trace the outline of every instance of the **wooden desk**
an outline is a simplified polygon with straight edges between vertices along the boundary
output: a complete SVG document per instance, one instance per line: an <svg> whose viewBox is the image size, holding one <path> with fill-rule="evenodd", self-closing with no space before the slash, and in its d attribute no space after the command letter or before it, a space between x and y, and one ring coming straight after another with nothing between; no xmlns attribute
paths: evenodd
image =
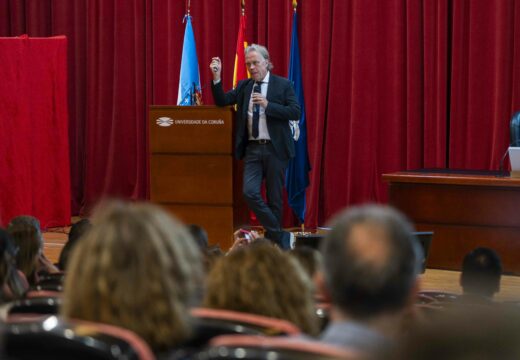
<svg viewBox="0 0 520 360"><path fill-rule="evenodd" d="M462 259L467 252L479 246L490 247L498 252L503 262L504 271L520 274L520 179L482 174L439 173L417 172L400 172L383 175L383 180L389 183L389 203L407 214L414 223L419 231L435 231L427 267L460 270Z"/></svg>

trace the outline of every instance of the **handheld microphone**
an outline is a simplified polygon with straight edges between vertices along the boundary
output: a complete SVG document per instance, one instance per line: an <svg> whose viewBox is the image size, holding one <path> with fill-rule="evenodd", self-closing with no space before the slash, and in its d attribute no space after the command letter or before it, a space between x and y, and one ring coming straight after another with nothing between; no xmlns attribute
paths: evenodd
<svg viewBox="0 0 520 360"><path fill-rule="evenodd" d="M212 69L212 71L216 73L218 71L218 67L217 66L213 66Z"/></svg>
<svg viewBox="0 0 520 360"><path fill-rule="evenodd" d="M259 83L255 83L253 90L254 93L260 93L261 95L261 87ZM254 104L255 111L258 111L260 106L259 104Z"/></svg>

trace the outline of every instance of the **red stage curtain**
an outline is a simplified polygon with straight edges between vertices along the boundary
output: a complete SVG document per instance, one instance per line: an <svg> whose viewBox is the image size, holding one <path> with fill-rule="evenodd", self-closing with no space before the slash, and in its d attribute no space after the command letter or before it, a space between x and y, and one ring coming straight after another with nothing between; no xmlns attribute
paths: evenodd
<svg viewBox="0 0 520 360"><path fill-rule="evenodd" d="M0 223L7 224L12 217L23 214L36 216L44 228L69 224L71 215L70 206L70 187L67 101L65 96L67 89L66 39L62 37L51 39L30 39L26 38L0 38L0 109L0 133L2 137L0 141L0 202Z"/></svg>
<svg viewBox="0 0 520 360"><path fill-rule="evenodd" d="M445 110L437 108L445 104L446 46L445 31L446 1L427 2L417 1L390 1L375 3L360 1L306 3L310 5L302 20L305 25L314 22L314 26L303 29L303 62L307 101L315 106L308 106L310 151L314 168L311 181L309 217L321 225L334 213L346 205L370 201L386 201L386 185L381 182L381 173L421 167L442 167L445 163Z"/></svg>
<svg viewBox="0 0 520 360"><path fill-rule="evenodd" d="M147 15L150 11L151 1L100 0L9 0L0 4L0 35L13 36L27 33L31 36L47 36L64 33L69 39L68 59L70 80L68 85L71 123L69 134L70 142L72 205L74 213L86 213L103 196L120 196L135 199L146 198L147 187L146 150L146 118L151 67L146 61L150 56Z"/></svg>
<svg viewBox="0 0 520 360"><path fill-rule="evenodd" d="M498 169L501 158L509 145L509 122L513 113L519 110L520 100L520 28L518 24L520 19L520 1L511 1L461 0L453 3L452 63L450 120L449 165L453 168L478 169Z"/></svg>
<svg viewBox="0 0 520 360"><path fill-rule="evenodd" d="M381 2L361 0L299 1L301 52L308 122L309 150L313 169L308 194L307 225L323 224L334 213L346 205L369 201L382 202L386 201L386 186L379 177L385 172L423 167L463 167L494 168L507 143L507 124L512 113L519 105L519 73L518 9L520 0L501 1L391 0ZM173 104L177 95L183 30L184 1L150 0L9 0L0 4L0 35L11 36L26 33L32 36L67 35L70 41L69 58L71 125L70 131L74 209L87 208L98 198L106 194L137 198L145 198L147 189L146 138L146 109L148 104ZM240 0L190 1L200 66L204 103L211 103L208 64L212 56L220 56L224 63L224 87L231 87L235 46L240 7ZM248 20L247 37L249 41L265 44L270 50L276 73L286 76L291 19L291 0L247 0L246 5Z"/></svg>

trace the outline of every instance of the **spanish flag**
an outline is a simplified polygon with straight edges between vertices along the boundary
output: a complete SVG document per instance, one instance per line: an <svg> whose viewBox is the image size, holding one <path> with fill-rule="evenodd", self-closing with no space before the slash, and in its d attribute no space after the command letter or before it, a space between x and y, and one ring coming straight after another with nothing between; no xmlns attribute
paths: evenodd
<svg viewBox="0 0 520 360"><path fill-rule="evenodd" d="M245 4L245 0L241 0L241 13L236 49L234 68L233 83L233 87L236 87L237 83L241 80L246 79L250 77L245 64L245 55L244 51L247 46L246 35L246 27Z"/></svg>

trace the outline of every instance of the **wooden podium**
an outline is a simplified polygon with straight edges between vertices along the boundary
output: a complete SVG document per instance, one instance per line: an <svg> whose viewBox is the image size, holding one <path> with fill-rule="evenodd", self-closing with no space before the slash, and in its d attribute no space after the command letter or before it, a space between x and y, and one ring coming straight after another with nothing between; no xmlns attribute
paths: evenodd
<svg viewBox="0 0 520 360"><path fill-rule="evenodd" d="M206 229L211 244L220 244L221 248L226 249L232 244L232 236L235 225L239 226L246 221L247 211L241 195L241 177L239 164L233 160L232 149L233 110L229 107L201 106L150 106L149 113L150 175L150 198L152 202L162 205L186 224L198 224Z"/></svg>

